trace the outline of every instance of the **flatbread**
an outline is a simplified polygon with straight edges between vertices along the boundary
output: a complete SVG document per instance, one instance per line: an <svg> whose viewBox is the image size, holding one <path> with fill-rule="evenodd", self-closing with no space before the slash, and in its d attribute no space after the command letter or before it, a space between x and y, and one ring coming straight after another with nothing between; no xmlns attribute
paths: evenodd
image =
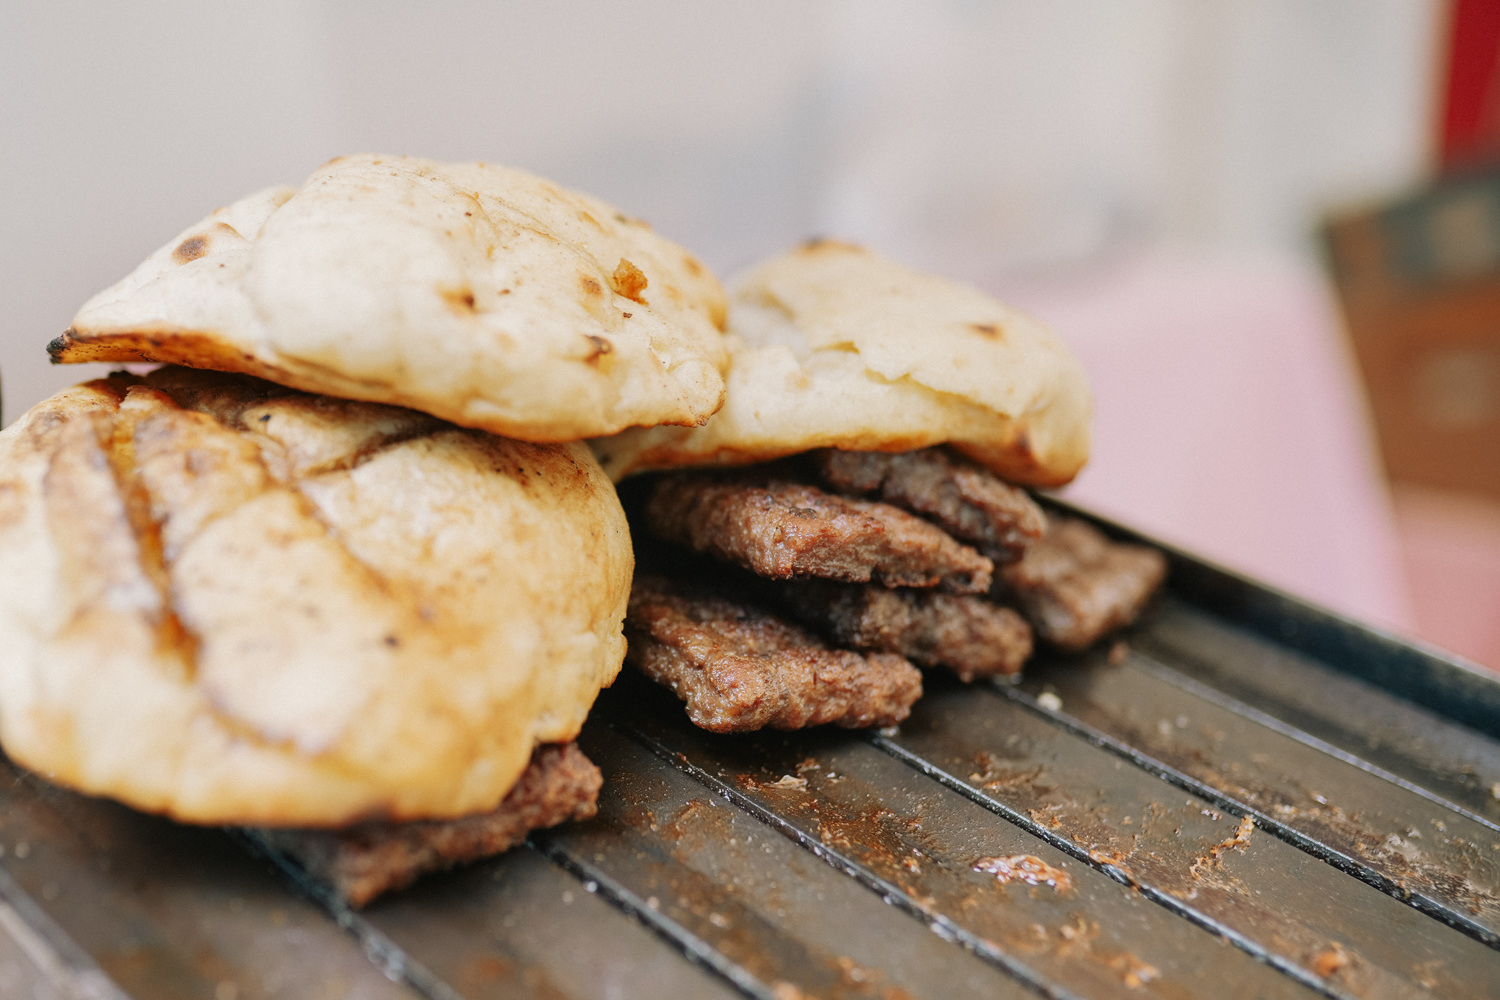
<svg viewBox="0 0 1500 1000"><path fill-rule="evenodd" d="M577 440L640 425L701 423L722 403L724 295L715 277L686 251L603 202L513 168L369 154L336 159L317 170L300 189L274 188L246 197L185 231L119 283L89 300L49 350L57 362L167 361L195 367L248 373L305 390L420 409L454 423L531 441Z"/></svg>
<svg viewBox="0 0 1500 1000"><path fill-rule="evenodd" d="M358 821L449 818L494 810L512 788L538 744L570 741L624 658L623 620L633 567L628 527L612 486L582 444L527 444L457 427L409 410L304 394L242 376L166 367L143 379L123 374L71 388L43 402L0 434L0 741L13 759L56 782L190 822L313 827Z"/></svg>
<svg viewBox="0 0 1500 1000"><path fill-rule="evenodd" d="M1013 483L1052 487L1071 481L1088 458L1091 400L1083 368L1048 327L968 286L914 271L850 244L818 240L758 265L733 289L729 321L731 361L726 404L706 425L693 429L666 427L630 431L593 444L596 454L615 480L637 471L687 465L752 463L823 447L868 451L905 451L948 442Z"/></svg>

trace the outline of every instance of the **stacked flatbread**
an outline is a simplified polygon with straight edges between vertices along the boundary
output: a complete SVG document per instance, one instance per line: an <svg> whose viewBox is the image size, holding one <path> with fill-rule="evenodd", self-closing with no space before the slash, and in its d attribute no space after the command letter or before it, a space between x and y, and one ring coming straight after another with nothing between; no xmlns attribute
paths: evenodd
<svg viewBox="0 0 1500 1000"><path fill-rule="evenodd" d="M1089 395L1077 363L1047 328L969 288L913 272L847 244L812 243L754 269L729 305L717 281L693 256L607 204L510 168L366 155L326 163L299 188L268 189L212 213L87 304L49 350L56 361L166 362L148 375L121 373L59 393L0 434L0 742L13 758L56 782L190 822L250 825L358 905L431 869L506 849L535 828L593 815L601 775L572 742L600 688L611 683L626 656L682 695L695 722L716 730L899 722L922 691L920 666L946 665L965 678L1014 675L1040 637L1074 649L1133 617L1161 575L1160 557L1044 515L1023 488L1066 483L1087 459ZM651 564L637 574L630 527L612 478L692 467L635 479L634 526Z"/></svg>
<svg viewBox="0 0 1500 1000"><path fill-rule="evenodd" d="M637 425L699 424L722 404L724 293L693 256L607 204L511 168L364 155L327 163L300 188L269 189L212 213L87 304L50 350L55 360L172 362L144 377L122 373L59 393L0 433L0 738L11 757L54 781L189 822L259 825L357 904L430 868L507 848L533 828L592 814L600 775L572 743L597 694L619 671L633 553L616 491L581 439Z"/></svg>

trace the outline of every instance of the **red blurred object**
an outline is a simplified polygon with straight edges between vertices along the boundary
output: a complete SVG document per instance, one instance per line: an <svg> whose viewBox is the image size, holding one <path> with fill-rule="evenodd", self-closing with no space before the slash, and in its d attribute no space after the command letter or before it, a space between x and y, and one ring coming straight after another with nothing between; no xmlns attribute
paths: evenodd
<svg viewBox="0 0 1500 1000"><path fill-rule="evenodd" d="M1446 170L1500 161L1500 45L1500 3L1495 0L1450 0L1449 30L1446 41L1447 57L1441 125L1441 166Z"/></svg>

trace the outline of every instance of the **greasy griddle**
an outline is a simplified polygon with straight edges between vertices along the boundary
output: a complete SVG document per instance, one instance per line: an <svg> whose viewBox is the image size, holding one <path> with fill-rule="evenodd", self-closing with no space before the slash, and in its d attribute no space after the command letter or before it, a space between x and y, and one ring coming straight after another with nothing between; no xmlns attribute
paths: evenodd
<svg viewBox="0 0 1500 1000"><path fill-rule="evenodd" d="M185 998L482 997L1108 997L1500 996L1500 682L1472 666L1367 629L1175 552L1168 588L1124 642L1075 657L1038 656L1018 686L962 685L929 671L927 695L899 730L717 736L692 729L672 695L628 673L602 697L579 742L607 775L598 819L539 834L509 855L431 879L355 914L242 833L184 827L54 788L0 760L0 996Z"/></svg>

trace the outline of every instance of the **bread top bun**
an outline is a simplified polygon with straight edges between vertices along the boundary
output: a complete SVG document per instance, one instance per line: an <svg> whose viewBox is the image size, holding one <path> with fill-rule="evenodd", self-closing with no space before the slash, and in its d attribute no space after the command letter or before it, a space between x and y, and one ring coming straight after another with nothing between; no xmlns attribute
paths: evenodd
<svg viewBox="0 0 1500 1000"><path fill-rule="evenodd" d="M448 818L494 809L522 773L536 744L573 739L600 688L615 677L625 652L621 626L634 565L626 521L612 486L582 444L527 444L459 428L409 410L304 394L242 376L168 368L142 379L122 374L69 389L40 404L0 434L0 741L14 759L54 781L188 822L301 826L340 825L363 818Z"/></svg>
<svg viewBox="0 0 1500 1000"><path fill-rule="evenodd" d="M729 321L731 359L726 405L701 428L643 428L592 443L596 454L614 479L645 469L713 463L751 463L821 447L896 452L948 442L1014 483L1053 487L1070 481L1088 459L1091 400L1083 368L1049 328L966 285L916 272L855 246L818 240L756 266L733 290Z"/></svg>
<svg viewBox="0 0 1500 1000"><path fill-rule="evenodd" d="M699 423L719 408L722 400L724 293L714 276L686 251L602 202L518 170L482 164L446 164L410 157L361 155L335 159L315 172L301 189L268 189L219 210L160 249L132 274L86 303L68 331L48 346L55 361L158 361L251 374L309 391L411 407L456 423L530 441L578 440L638 425Z"/></svg>

